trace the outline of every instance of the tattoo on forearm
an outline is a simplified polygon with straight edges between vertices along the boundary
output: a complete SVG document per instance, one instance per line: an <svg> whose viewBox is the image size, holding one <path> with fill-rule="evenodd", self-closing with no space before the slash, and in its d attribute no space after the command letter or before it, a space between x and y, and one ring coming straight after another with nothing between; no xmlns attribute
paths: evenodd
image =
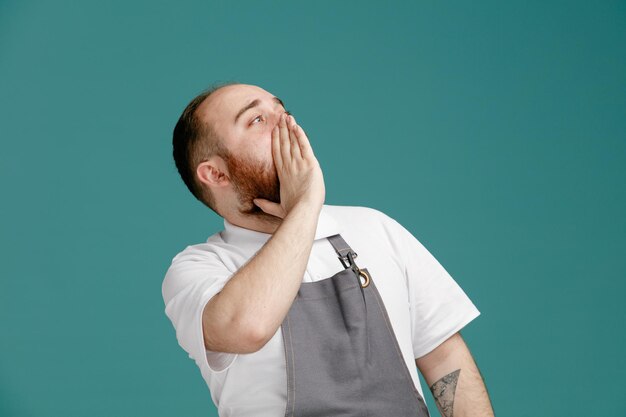
<svg viewBox="0 0 626 417"><path fill-rule="evenodd" d="M430 388L431 391L443 417L453 417L453 410L455 393L460 372L460 368L454 372L450 373L434 383Z"/></svg>

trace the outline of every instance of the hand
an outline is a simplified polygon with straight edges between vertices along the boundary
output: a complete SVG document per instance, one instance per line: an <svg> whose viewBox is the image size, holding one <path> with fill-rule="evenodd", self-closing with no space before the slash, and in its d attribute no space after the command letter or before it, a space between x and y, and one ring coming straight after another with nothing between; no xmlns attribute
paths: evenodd
<svg viewBox="0 0 626 417"><path fill-rule="evenodd" d="M306 134L291 115L282 114L278 125L272 130L272 153L280 185L280 204L263 199L255 199L254 203L266 213L283 218L298 204L304 204L320 209L324 202L325 196L325 187L321 168L313 152Z"/></svg>

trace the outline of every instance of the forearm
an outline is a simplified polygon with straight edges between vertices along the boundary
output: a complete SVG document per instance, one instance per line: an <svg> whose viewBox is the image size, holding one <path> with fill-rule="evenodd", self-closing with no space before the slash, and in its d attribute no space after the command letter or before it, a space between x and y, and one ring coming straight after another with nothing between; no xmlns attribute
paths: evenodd
<svg viewBox="0 0 626 417"><path fill-rule="evenodd" d="M487 390L479 370L469 350L458 333L445 342L444 346L415 361L429 386L438 407L443 417L484 417L495 416L492 407Z"/></svg>
<svg viewBox="0 0 626 417"><path fill-rule="evenodd" d="M220 292L206 306L203 315L205 344L213 350L225 352L248 352L260 348L277 330L287 313L301 284L311 251L321 207L302 203L296 206L287 214L273 235L259 251L242 267L235 273Z"/></svg>

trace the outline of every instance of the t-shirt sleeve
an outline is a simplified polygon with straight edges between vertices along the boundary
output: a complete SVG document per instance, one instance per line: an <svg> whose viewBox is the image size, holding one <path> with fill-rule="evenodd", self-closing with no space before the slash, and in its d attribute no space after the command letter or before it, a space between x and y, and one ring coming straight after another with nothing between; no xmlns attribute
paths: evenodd
<svg viewBox="0 0 626 417"><path fill-rule="evenodd" d="M202 320L203 309L210 299L222 289L232 274L214 253L195 246L190 246L175 256L165 275L162 286L162 293L165 304L165 312L175 328L178 343L196 363L202 372L207 368L214 372L226 371L238 355L233 353L217 352L206 350L204 343Z"/></svg>
<svg viewBox="0 0 626 417"><path fill-rule="evenodd" d="M479 311L463 290L429 251L407 230L395 220L388 217L395 238L394 248L401 253L405 269L409 297L413 350L415 359L427 354L480 315Z"/></svg>

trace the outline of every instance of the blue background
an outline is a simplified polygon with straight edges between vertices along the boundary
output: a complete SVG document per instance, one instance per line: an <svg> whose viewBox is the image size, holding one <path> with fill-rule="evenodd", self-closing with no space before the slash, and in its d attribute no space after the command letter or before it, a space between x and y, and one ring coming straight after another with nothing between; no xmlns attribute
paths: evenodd
<svg viewBox="0 0 626 417"><path fill-rule="evenodd" d="M222 228L223 220L193 199L178 176L171 157L171 130L187 102L210 83L233 80L255 84L282 98L307 132L324 171L328 203L374 207L397 219L433 253L472 299L483 315L462 330L486 381L497 414L521 416L625 415L626 233L626 9L625 1L425 2L385 2L17 1L0 1L1 250L0 311L0 416L217 416L199 370L178 345L161 298L161 282L172 257L189 244L201 242ZM427 392L432 415L438 415Z"/></svg>

